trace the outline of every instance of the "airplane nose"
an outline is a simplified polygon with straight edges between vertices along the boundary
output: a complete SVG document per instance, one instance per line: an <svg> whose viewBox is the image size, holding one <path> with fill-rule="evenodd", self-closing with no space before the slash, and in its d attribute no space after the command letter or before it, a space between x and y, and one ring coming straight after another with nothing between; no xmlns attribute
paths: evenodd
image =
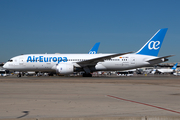
<svg viewBox="0 0 180 120"><path fill-rule="evenodd" d="M3 66L3 68L8 69L8 66L6 62Z"/></svg>

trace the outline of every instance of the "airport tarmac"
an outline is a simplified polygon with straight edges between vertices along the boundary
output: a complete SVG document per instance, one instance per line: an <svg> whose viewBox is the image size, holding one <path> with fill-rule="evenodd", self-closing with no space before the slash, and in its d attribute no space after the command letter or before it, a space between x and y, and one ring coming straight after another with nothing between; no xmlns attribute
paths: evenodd
<svg viewBox="0 0 180 120"><path fill-rule="evenodd" d="M4 77L0 77L0 119L17 118L58 118L95 118L128 117L133 117L156 116L172 116L176 117L180 119L180 76L162 75L164 76L145 76L123 77L104 77L106 76L88 78L76 77L26 77L18 78L14 76Z"/></svg>

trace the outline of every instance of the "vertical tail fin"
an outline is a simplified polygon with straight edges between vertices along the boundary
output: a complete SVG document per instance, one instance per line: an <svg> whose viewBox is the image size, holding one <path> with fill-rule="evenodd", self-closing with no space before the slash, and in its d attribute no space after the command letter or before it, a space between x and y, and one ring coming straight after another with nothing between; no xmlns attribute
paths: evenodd
<svg viewBox="0 0 180 120"><path fill-rule="evenodd" d="M96 54L98 50L100 43L101 42L99 42L95 44L91 49L88 54Z"/></svg>
<svg viewBox="0 0 180 120"><path fill-rule="evenodd" d="M153 36L140 50L135 53L137 54L148 55L153 56L157 56L158 54L164 39L166 33L168 29L169 28L165 28L158 30Z"/></svg>
<svg viewBox="0 0 180 120"><path fill-rule="evenodd" d="M174 70L177 68L177 64L179 63L177 63L171 68Z"/></svg>

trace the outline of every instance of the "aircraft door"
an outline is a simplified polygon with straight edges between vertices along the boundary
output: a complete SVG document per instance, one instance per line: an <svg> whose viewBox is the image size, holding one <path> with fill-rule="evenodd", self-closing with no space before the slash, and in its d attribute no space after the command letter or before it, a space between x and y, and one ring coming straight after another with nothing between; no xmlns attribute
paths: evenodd
<svg viewBox="0 0 180 120"><path fill-rule="evenodd" d="M19 65L19 59L14 59L14 65Z"/></svg>
<svg viewBox="0 0 180 120"><path fill-rule="evenodd" d="M135 65L136 64L135 57L131 57L131 61L130 61L132 65Z"/></svg>
<svg viewBox="0 0 180 120"><path fill-rule="evenodd" d="M24 65L24 61L23 58L20 58L19 61L19 65Z"/></svg>

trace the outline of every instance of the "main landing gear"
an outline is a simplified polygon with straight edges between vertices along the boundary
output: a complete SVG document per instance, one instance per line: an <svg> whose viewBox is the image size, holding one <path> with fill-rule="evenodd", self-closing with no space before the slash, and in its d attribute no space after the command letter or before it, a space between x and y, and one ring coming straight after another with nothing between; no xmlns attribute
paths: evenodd
<svg viewBox="0 0 180 120"><path fill-rule="evenodd" d="M17 75L18 79L19 78L25 75L25 73L23 72L19 72Z"/></svg>

